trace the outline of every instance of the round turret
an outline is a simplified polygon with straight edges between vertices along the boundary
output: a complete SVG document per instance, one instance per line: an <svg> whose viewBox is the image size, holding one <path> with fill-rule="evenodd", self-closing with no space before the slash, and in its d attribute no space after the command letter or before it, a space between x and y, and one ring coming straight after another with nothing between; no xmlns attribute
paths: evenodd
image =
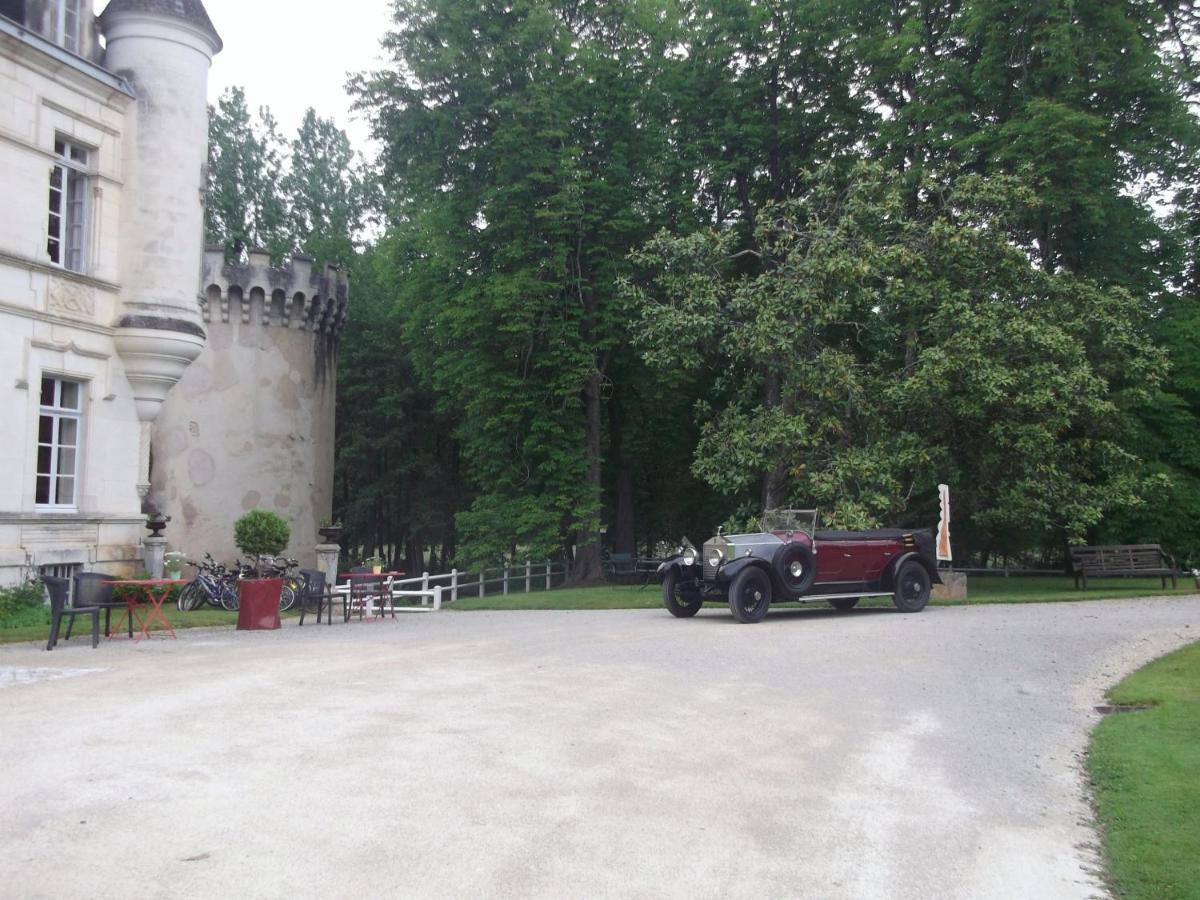
<svg viewBox="0 0 1200 900"><path fill-rule="evenodd" d="M122 245L120 262L121 310L117 319L115 340L143 422L154 421L166 396L204 346L197 279L202 267L204 166L207 158L207 81L211 60L223 46L200 0L112 0L98 19L106 40L105 67L127 79L137 98L137 119L124 138L124 191L121 212Z"/></svg>

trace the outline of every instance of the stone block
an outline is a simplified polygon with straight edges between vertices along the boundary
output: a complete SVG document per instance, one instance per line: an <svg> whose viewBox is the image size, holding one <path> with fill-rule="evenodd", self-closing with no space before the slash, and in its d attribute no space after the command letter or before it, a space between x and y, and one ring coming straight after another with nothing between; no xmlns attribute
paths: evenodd
<svg viewBox="0 0 1200 900"><path fill-rule="evenodd" d="M968 600L968 579L967 574L962 572L943 571L939 573L943 583L933 585L931 598L939 600Z"/></svg>

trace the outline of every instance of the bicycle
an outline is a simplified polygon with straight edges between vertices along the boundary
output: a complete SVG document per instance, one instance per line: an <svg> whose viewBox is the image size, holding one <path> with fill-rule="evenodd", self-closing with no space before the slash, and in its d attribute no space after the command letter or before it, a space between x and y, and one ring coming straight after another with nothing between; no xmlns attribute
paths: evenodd
<svg viewBox="0 0 1200 900"><path fill-rule="evenodd" d="M197 576L181 590L177 603L178 607L181 611L194 611L207 603L215 607L235 611L238 607L238 595L235 578L225 567L215 562L209 554L205 554L205 560L201 562L188 562L197 569Z"/></svg>
<svg viewBox="0 0 1200 900"><path fill-rule="evenodd" d="M277 557L266 562L261 568L262 577L274 577L281 578L284 582L281 591L279 606L281 612L291 609L297 599L302 596L306 588L306 581L298 572L299 564L298 560L281 557Z"/></svg>

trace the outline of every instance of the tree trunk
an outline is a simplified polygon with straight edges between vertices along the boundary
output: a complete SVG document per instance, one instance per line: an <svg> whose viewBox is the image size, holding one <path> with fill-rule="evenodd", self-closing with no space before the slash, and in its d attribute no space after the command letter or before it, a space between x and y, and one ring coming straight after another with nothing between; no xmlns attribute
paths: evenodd
<svg viewBox="0 0 1200 900"><path fill-rule="evenodd" d="M780 460L764 472L762 483L762 511L781 507L786 501L786 464ZM767 375L764 400L766 408L775 408L781 405L782 387L779 376L773 372Z"/></svg>
<svg viewBox="0 0 1200 900"><path fill-rule="evenodd" d="M406 563L405 570L407 575L411 576L422 572L424 568L424 559L421 545L415 536L411 536L405 542L406 554Z"/></svg>
<svg viewBox="0 0 1200 900"><path fill-rule="evenodd" d="M623 449L623 426L619 402L615 396L608 404L610 443L610 458L616 466L616 487L614 507L614 522L610 536L613 553L636 554L635 515L633 500L633 481L631 468Z"/></svg>
<svg viewBox="0 0 1200 900"><path fill-rule="evenodd" d="M598 369L588 374L584 387L585 421L586 484L598 498L601 490L601 374ZM588 524L576 533L576 546L570 581L575 584L597 581L602 577L602 563L599 531Z"/></svg>

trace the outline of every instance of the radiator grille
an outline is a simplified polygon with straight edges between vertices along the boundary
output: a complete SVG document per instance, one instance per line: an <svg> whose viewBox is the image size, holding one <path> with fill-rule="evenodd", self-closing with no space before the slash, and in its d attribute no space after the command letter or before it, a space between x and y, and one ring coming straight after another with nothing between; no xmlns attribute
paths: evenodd
<svg viewBox="0 0 1200 900"><path fill-rule="evenodd" d="M706 581L714 579L717 573L717 567L710 564L710 558L716 549L722 552L724 561L728 559L728 542L721 538L715 538L706 542L703 546L703 577Z"/></svg>

